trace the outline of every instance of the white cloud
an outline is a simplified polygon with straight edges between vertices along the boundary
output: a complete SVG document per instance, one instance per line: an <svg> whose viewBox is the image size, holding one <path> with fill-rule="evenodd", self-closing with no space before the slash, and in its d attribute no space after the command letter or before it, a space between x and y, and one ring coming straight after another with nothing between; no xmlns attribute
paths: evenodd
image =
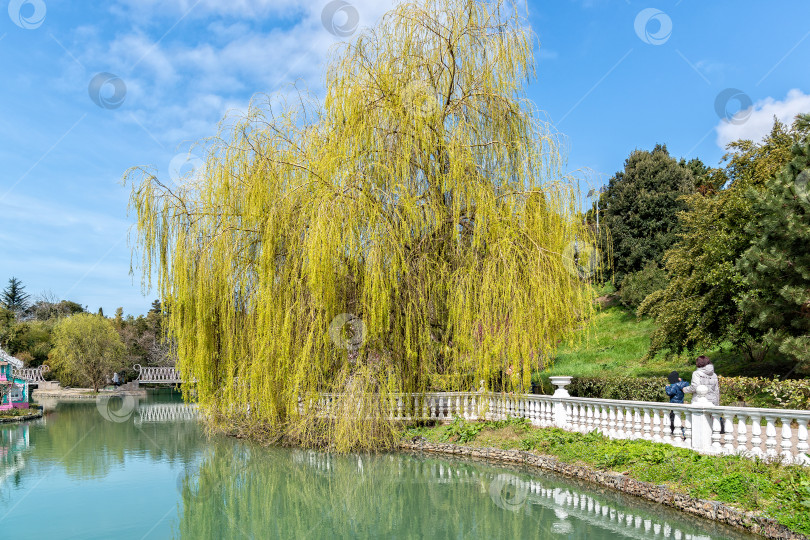
<svg viewBox="0 0 810 540"><path fill-rule="evenodd" d="M730 142L741 139L747 139L760 142L771 130L774 117L787 124L791 124L797 114L810 112L810 94L804 94L800 89L791 89L785 99L780 101L770 97L766 98L755 103L746 110L738 112L731 121L721 120L716 127L718 147L725 148Z"/></svg>
<svg viewBox="0 0 810 540"><path fill-rule="evenodd" d="M284 90L293 83L318 95L322 94L322 70L333 46L342 39L323 26L322 15L330 0L229 0L120 0L110 8L113 13L128 20L156 22L144 25L135 24L109 39L90 28L77 28L73 42L82 49L77 55L83 65L114 73L126 82L125 118L137 118L137 123L164 146L173 148L182 141L195 140L215 134L215 125L235 106L244 111L251 96L262 93L272 94ZM348 0L359 17L357 31L349 39L357 36L361 28L374 25L384 13L395 5L396 0ZM71 59L65 59L66 69L59 87L76 88L86 76ZM181 18L186 21L193 19L207 30L201 34L183 34L181 25L164 35L166 28Z"/></svg>

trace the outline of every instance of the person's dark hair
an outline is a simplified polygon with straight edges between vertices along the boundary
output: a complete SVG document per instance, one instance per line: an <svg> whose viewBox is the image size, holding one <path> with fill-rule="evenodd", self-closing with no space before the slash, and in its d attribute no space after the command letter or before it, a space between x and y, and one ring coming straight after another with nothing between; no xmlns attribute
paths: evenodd
<svg viewBox="0 0 810 540"><path fill-rule="evenodd" d="M669 374L668 378L669 384L673 384L677 383L680 377L677 371L674 371Z"/></svg>
<svg viewBox="0 0 810 540"><path fill-rule="evenodd" d="M702 368L711 363L711 361L707 356L703 355L702 355L697 358L696 364L698 368Z"/></svg>

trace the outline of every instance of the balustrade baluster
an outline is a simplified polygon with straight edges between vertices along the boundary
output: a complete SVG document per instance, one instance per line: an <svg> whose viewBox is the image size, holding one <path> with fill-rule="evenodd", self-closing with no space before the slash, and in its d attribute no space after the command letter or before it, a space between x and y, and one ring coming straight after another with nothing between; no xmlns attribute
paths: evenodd
<svg viewBox="0 0 810 540"><path fill-rule="evenodd" d="M644 440L651 440L651 434L652 430L650 412L650 408L642 408L643 413L643 417L642 421L643 425L643 436L642 436Z"/></svg>
<svg viewBox="0 0 810 540"><path fill-rule="evenodd" d="M593 430L593 406L590 404L583 405L584 409L583 415L584 427L583 432L588 433Z"/></svg>
<svg viewBox="0 0 810 540"><path fill-rule="evenodd" d="M751 421L751 437L750 441L751 447L751 452L754 456L761 457L763 454L761 446L762 442L761 433L762 435L761 422L761 416L757 414L750 415Z"/></svg>
<svg viewBox="0 0 810 540"><path fill-rule="evenodd" d="M538 412L538 422L541 427L546 427L546 400L542 400L537 402Z"/></svg>
<svg viewBox="0 0 810 540"><path fill-rule="evenodd" d="M633 439L633 414L632 407L625 407L624 431L624 435L626 439Z"/></svg>
<svg viewBox="0 0 810 540"><path fill-rule="evenodd" d="M766 451L765 453L767 457L774 458L777 456L776 448L777 446L775 423L775 416L765 415L766 425Z"/></svg>
<svg viewBox="0 0 810 540"><path fill-rule="evenodd" d="M808 458L807 453L810 448L808 444L808 437L807 420L800 417L801 418L797 418L798 425L797 438L797 455L795 461L804 465L807 465L810 460Z"/></svg>
<svg viewBox="0 0 810 540"><path fill-rule="evenodd" d="M746 421L748 417L742 414L738 414L737 417L738 420L737 425L737 453L746 453L748 449L748 445L747 426Z"/></svg>
<svg viewBox="0 0 810 540"><path fill-rule="evenodd" d="M793 419L790 417L781 417L780 419L782 423L781 436L781 454L784 462L788 463L792 463L794 458L793 454L791 450L792 444L792 423Z"/></svg>
<svg viewBox="0 0 810 540"><path fill-rule="evenodd" d="M643 426L642 409L638 407L633 407L633 416L634 430L633 434L635 439L641 439L643 436Z"/></svg>
<svg viewBox="0 0 810 540"><path fill-rule="evenodd" d="M661 410L661 422L660 426L661 430L661 438L666 444L676 445L675 434L672 428L674 423L673 416L669 416L674 413L674 411L668 410Z"/></svg>
<svg viewBox="0 0 810 540"><path fill-rule="evenodd" d="M673 434L674 444L677 446L685 446L687 443L684 436L685 427L681 416L682 412L679 408L678 410L674 411L674 427Z"/></svg>
<svg viewBox="0 0 810 540"><path fill-rule="evenodd" d="M566 418L566 422L565 429L571 431L575 431L573 423L573 404L570 402L565 402L564 407Z"/></svg>
<svg viewBox="0 0 810 540"><path fill-rule="evenodd" d="M615 434L616 438L625 440L626 436L624 428L625 424L625 406L617 406L616 425L616 429Z"/></svg>
<svg viewBox="0 0 810 540"><path fill-rule="evenodd" d="M661 435L662 427L662 415L660 409L652 409L652 440L655 442L664 442Z"/></svg>
<svg viewBox="0 0 810 540"><path fill-rule="evenodd" d="M595 404L589 402L586 406L586 417L587 427L588 433L599 429L599 414Z"/></svg>
<svg viewBox="0 0 810 540"><path fill-rule="evenodd" d="M720 430L721 426L720 420L721 416L719 413L711 413L711 425L712 429L711 440L711 449L713 453L721 453L722 451Z"/></svg>
<svg viewBox="0 0 810 540"><path fill-rule="evenodd" d="M605 436L609 436L609 415L607 406L603 405L597 406L601 409L600 414L600 427L601 433L605 435Z"/></svg>
<svg viewBox="0 0 810 540"><path fill-rule="evenodd" d="M614 405L607 406L608 412L608 428L607 433L608 437L612 438L616 438L616 406Z"/></svg>
<svg viewBox="0 0 810 540"><path fill-rule="evenodd" d="M724 411L723 415L725 430L724 443L724 452L731 454L735 453L734 442L734 421L733 423L734 414L730 412Z"/></svg>

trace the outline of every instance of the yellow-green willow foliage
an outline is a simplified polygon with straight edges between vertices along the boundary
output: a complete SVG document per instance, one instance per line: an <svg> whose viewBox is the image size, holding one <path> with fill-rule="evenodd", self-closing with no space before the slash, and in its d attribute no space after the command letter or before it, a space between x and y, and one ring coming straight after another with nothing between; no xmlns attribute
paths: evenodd
<svg viewBox="0 0 810 540"><path fill-rule="evenodd" d="M384 407L396 392L467 389L511 371L510 385L528 387L531 374L561 339L567 339L592 309L591 290L564 256L573 244L593 241L578 212L574 185L561 175L557 139L525 96L524 83L533 73L533 37L513 7L500 1L434 0L401 5L351 43L335 50L325 71L326 97L320 102L303 95L286 104L281 98L257 107L212 143L203 174L174 190L141 168L129 175L145 276L156 273L184 381L194 381L198 400L213 418L275 436L288 435L303 443L327 443L340 450L385 446L395 439ZM352 394L335 407L337 419L319 423L312 405L319 391ZM354 336L338 328L350 313ZM359 408L352 399L365 395Z"/></svg>

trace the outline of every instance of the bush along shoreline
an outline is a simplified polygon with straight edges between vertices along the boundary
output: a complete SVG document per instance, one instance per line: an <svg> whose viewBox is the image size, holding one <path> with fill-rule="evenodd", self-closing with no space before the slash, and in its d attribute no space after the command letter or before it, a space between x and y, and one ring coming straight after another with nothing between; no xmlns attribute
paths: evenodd
<svg viewBox="0 0 810 540"><path fill-rule="evenodd" d="M721 405L730 405L803 410L810 409L810 379L789 379L783 380L758 377L731 377L719 376ZM668 384L667 377L573 377L572 381L566 388L573 397L638 401L665 402L670 401L663 388ZM684 380L689 381L688 374L682 374Z"/></svg>
<svg viewBox="0 0 810 540"><path fill-rule="evenodd" d="M585 479L750 531L769 538L806 538L810 533L810 471L803 467L734 456L708 456L686 449L646 441L612 440L596 432L587 434L571 433L555 428L534 428L524 419L478 422L468 422L457 417L451 424L410 428L404 432L400 448L484 457L511 462L522 462L570 476Z"/></svg>

